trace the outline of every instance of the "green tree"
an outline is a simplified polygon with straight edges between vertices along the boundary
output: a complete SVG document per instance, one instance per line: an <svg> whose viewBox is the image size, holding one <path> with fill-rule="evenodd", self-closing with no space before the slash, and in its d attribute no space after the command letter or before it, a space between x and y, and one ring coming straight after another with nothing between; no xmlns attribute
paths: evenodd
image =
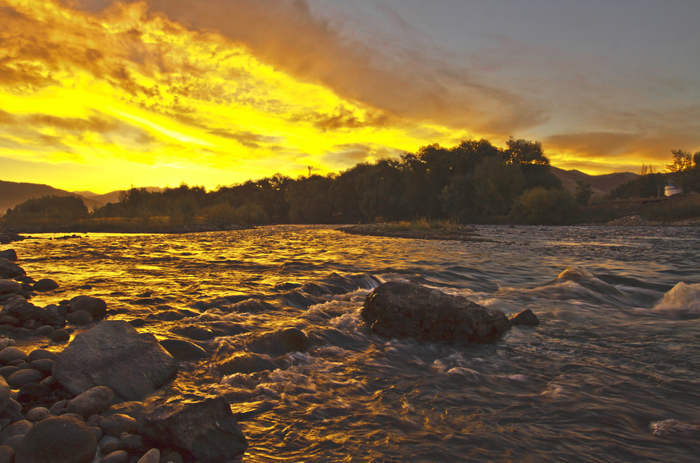
<svg viewBox="0 0 700 463"><path fill-rule="evenodd" d="M514 217L520 222L531 224L539 224L552 225L568 223L574 217L576 208L574 197L567 190L551 189L547 189L538 187L525 192L519 197L514 206L513 213Z"/></svg>
<svg viewBox="0 0 700 463"><path fill-rule="evenodd" d="M582 180L577 180L576 184L575 197L576 203L580 205L588 205L593 192L590 184Z"/></svg>
<svg viewBox="0 0 700 463"><path fill-rule="evenodd" d="M474 186L481 214L485 216L506 214L509 210L515 199L522 191L524 180L519 166L514 164L506 164L501 157L490 157L483 160L476 166L473 176Z"/></svg>

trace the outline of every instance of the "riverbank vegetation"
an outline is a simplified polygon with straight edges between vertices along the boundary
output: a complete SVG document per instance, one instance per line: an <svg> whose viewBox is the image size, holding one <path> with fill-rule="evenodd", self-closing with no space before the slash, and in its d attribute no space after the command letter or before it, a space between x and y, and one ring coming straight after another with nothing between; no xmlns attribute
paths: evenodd
<svg viewBox="0 0 700 463"><path fill-rule="evenodd" d="M304 176L294 179L278 174L267 178L224 187L208 192L202 187L184 184L157 192L135 187L120 194L118 201L89 212L79 198L50 196L29 200L7 211L2 221L5 228L27 230L36 229L68 231L198 231L234 228L242 224L291 223L390 223L415 229L437 223L469 224L481 223L565 224L609 221L631 212L646 214L659 220L671 220L677 217L700 216L700 207L694 199L647 207L646 201L653 196L657 202L669 180L688 191L700 189L700 152L694 155L682 150L675 150L667 173L655 173L649 168L638 178L614 190L608 198L592 198L591 186L580 181L574 193L564 190L561 181L552 173L540 142L510 138L504 148L496 147L487 140L465 141L451 148L430 145L396 159L381 159L373 163L362 163L337 174Z"/></svg>

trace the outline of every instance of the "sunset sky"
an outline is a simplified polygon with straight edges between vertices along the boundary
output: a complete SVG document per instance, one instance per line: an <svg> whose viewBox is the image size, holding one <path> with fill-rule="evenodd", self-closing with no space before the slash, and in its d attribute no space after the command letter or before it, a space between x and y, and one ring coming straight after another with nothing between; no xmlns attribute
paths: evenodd
<svg viewBox="0 0 700 463"><path fill-rule="evenodd" d="M131 186L177 186L182 181L211 188L280 173L296 177L312 166L317 173L337 172L360 162L398 156L435 142L449 147L464 139L485 138L502 147L509 136L541 141L554 166L595 174L625 171L639 172L642 162L663 170L675 148L700 151L700 0L351 0L125 0L0 0L0 180L46 183L59 188L102 193Z"/></svg>

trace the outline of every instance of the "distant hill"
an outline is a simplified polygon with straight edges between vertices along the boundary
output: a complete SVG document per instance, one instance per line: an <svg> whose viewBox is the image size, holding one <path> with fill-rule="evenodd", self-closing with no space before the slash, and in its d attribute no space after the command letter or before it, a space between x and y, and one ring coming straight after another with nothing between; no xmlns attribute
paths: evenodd
<svg viewBox="0 0 700 463"><path fill-rule="evenodd" d="M628 172L599 175L592 175L586 174L577 170L564 170L551 166L552 173L560 179L564 187L569 191L574 192L576 188L576 182L581 180L590 184L594 195L607 195L614 189L621 185L640 176L637 174Z"/></svg>
<svg viewBox="0 0 700 463"><path fill-rule="evenodd" d="M0 180L0 215L4 214L7 210L29 199L50 195L61 196L77 196L81 198L86 206L91 210L103 206L108 202L118 203L118 197L122 190L115 191L101 195L97 195L89 191L70 192L65 190L55 188L48 185L22 182L13 182ZM163 189L159 187L145 187L149 191L162 191Z"/></svg>

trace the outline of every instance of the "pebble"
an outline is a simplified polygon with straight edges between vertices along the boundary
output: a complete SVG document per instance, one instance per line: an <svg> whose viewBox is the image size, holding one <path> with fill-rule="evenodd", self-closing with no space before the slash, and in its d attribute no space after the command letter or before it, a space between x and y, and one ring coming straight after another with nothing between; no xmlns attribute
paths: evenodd
<svg viewBox="0 0 700 463"><path fill-rule="evenodd" d="M52 333L54 330L53 326L47 325L43 325L35 330L35 335L40 336L47 336Z"/></svg>
<svg viewBox="0 0 700 463"><path fill-rule="evenodd" d="M28 356L28 361L31 362L37 360L50 359L48 360L58 361L59 355L53 352L43 349L34 349Z"/></svg>
<svg viewBox="0 0 700 463"><path fill-rule="evenodd" d="M55 365L55 361L50 359L39 359L31 362L30 364L31 368L35 369L42 372L50 374L54 365Z"/></svg>
<svg viewBox="0 0 700 463"><path fill-rule="evenodd" d="M7 382L12 388L17 389L27 384L41 380L44 376L42 372L30 368L19 370L12 374L7 378Z"/></svg>
<svg viewBox="0 0 700 463"><path fill-rule="evenodd" d="M16 453L20 444L23 440L25 436L24 434L20 435L16 435L6 439L3 443L3 446L7 446L12 448L15 453Z"/></svg>
<svg viewBox="0 0 700 463"><path fill-rule="evenodd" d="M21 420L14 423L10 425L6 428L0 432L0 440L3 444L8 439L14 436L27 434L33 425L30 421L25 420Z"/></svg>
<svg viewBox="0 0 700 463"><path fill-rule="evenodd" d="M64 416L48 418L38 423L28 432L16 451L15 463L91 463L97 451L97 443L93 433L88 426L78 420Z"/></svg>
<svg viewBox="0 0 700 463"><path fill-rule="evenodd" d="M107 455L102 459L101 463L130 463L130 456L126 451L122 450L117 450L112 452Z"/></svg>
<svg viewBox="0 0 700 463"><path fill-rule="evenodd" d="M159 463L160 459L160 450L156 448L152 448L138 460L138 463Z"/></svg>
<svg viewBox="0 0 700 463"><path fill-rule="evenodd" d="M69 340L70 338L70 334L64 329L57 329L48 335L49 339L55 342L64 342Z"/></svg>
<svg viewBox="0 0 700 463"><path fill-rule="evenodd" d="M0 351L0 362L7 364L8 363L14 360L25 360L29 357L24 351L18 348L13 346L9 346Z"/></svg>
<svg viewBox="0 0 700 463"><path fill-rule="evenodd" d="M121 414L116 414L104 418L100 424L100 428L104 431L105 434L116 437L120 437L124 433L129 433L133 434L137 432L138 427L137 422L135 419L127 415Z"/></svg>
<svg viewBox="0 0 700 463"><path fill-rule="evenodd" d="M35 291L48 291L56 289L60 286L58 284L55 280L49 279L41 279L35 283L32 288Z"/></svg>
<svg viewBox="0 0 700 463"><path fill-rule="evenodd" d="M96 386L80 394L69 402L66 408L66 413L75 413L86 417L98 413L109 406L114 397L114 393L109 387L103 386Z"/></svg>
<svg viewBox="0 0 700 463"><path fill-rule="evenodd" d="M84 310L79 310L74 312L67 314L66 318L68 322L74 325L86 325L92 323L94 320L92 315L88 311Z"/></svg>
<svg viewBox="0 0 700 463"><path fill-rule="evenodd" d="M28 421L35 422L41 421L51 416L51 412L47 408L43 407L35 407L28 412L25 416Z"/></svg>

